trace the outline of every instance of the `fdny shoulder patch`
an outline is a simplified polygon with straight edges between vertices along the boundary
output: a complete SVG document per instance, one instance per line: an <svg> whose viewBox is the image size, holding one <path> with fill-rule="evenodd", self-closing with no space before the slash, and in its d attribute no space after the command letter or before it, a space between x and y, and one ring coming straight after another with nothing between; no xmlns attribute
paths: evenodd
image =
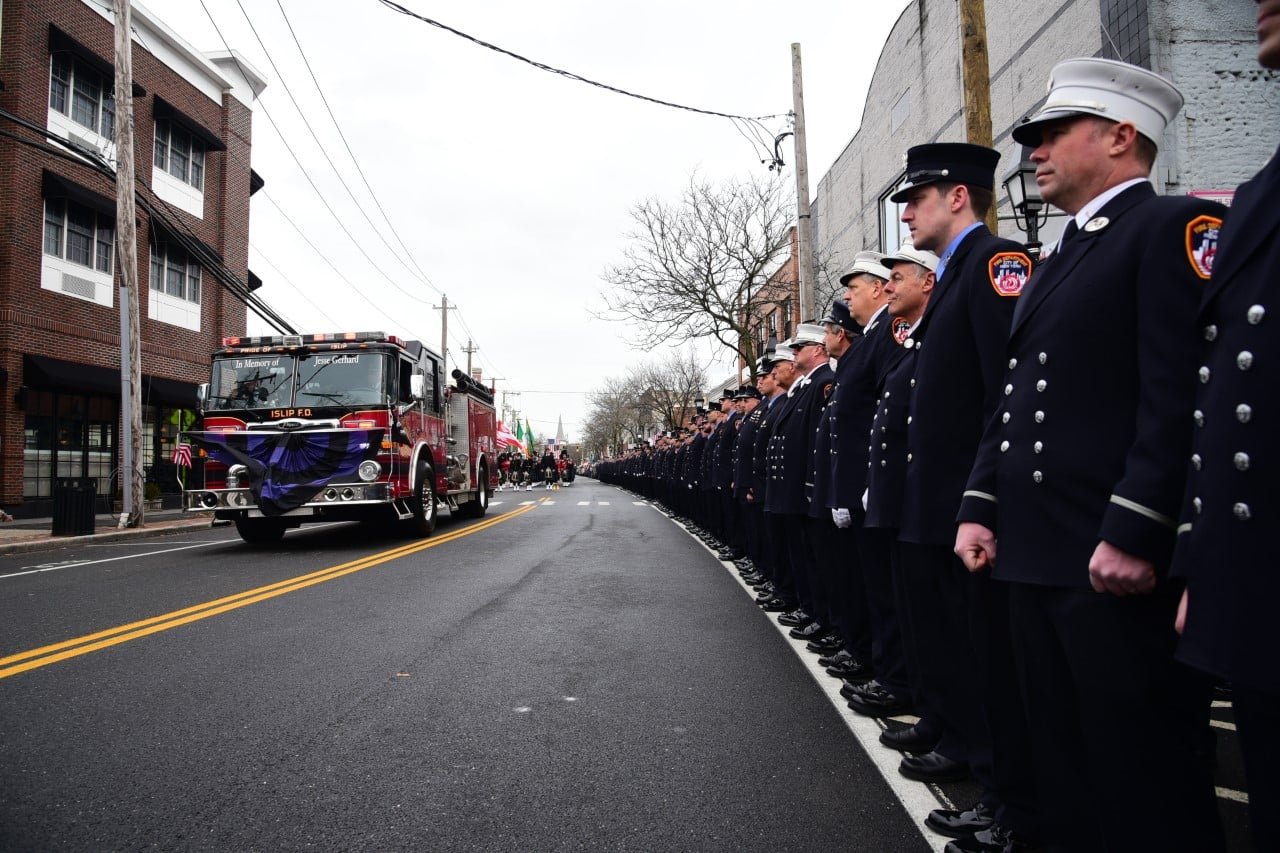
<svg viewBox="0 0 1280 853"><path fill-rule="evenodd" d="M898 318L893 321L892 333L895 340L901 345L907 338L912 324L904 318Z"/></svg>
<svg viewBox="0 0 1280 853"><path fill-rule="evenodd" d="M989 278L995 292L1002 297L1015 297L1020 295L1031 273L1032 264L1030 259L1026 254L1015 252L1002 252L995 255L989 260Z"/></svg>
<svg viewBox="0 0 1280 853"><path fill-rule="evenodd" d="M1206 215L1200 215L1191 220L1186 227L1186 247L1188 258L1193 269L1200 278L1206 280L1210 278L1217 247L1220 228L1222 224L1222 218Z"/></svg>
<svg viewBox="0 0 1280 853"><path fill-rule="evenodd" d="M830 397L833 390L834 384L832 383L827 383L823 385L822 391L824 400L829 400Z"/></svg>

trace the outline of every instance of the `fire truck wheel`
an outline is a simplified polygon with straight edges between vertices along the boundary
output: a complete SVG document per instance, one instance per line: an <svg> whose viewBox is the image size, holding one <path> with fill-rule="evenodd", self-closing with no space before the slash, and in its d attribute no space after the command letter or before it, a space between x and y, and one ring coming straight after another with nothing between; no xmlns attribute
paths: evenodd
<svg viewBox="0 0 1280 853"><path fill-rule="evenodd" d="M436 526L438 511L434 493L434 474L429 466L423 465L419 470L416 480L414 497L412 503L413 518L408 522L413 533L421 538L432 534Z"/></svg>
<svg viewBox="0 0 1280 853"><path fill-rule="evenodd" d="M271 544L279 542L282 538L286 528L284 523L280 520L267 518L237 518L235 522L236 530L244 542L251 544Z"/></svg>
<svg viewBox="0 0 1280 853"><path fill-rule="evenodd" d="M462 506L462 514L469 518L481 518L486 514L489 504L490 497L487 471L483 465L478 470L480 485L473 500Z"/></svg>

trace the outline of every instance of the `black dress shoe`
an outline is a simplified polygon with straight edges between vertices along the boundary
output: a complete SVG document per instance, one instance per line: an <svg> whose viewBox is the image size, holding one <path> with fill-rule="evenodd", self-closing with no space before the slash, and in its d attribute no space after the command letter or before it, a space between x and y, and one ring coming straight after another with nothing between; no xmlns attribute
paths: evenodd
<svg viewBox="0 0 1280 853"><path fill-rule="evenodd" d="M908 753L929 753L937 746L937 739L922 734L915 725L900 728L888 729L882 732L879 737L879 742L886 747Z"/></svg>
<svg viewBox="0 0 1280 853"><path fill-rule="evenodd" d="M834 633L827 636L809 641L806 645L807 650L824 656L842 649L842 642Z"/></svg>
<svg viewBox="0 0 1280 853"><path fill-rule="evenodd" d="M1039 849L1039 845L1034 841L1012 831L997 823L989 828L979 831L975 835L949 842L944 849L944 853L1031 853Z"/></svg>
<svg viewBox="0 0 1280 853"><path fill-rule="evenodd" d="M847 650L841 649L831 654L819 658L818 663L825 667L832 667L853 659L851 654Z"/></svg>
<svg viewBox="0 0 1280 853"><path fill-rule="evenodd" d="M827 667L828 675L856 683L862 683L870 680L873 674L870 666L862 663L851 657L847 661Z"/></svg>
<svg viewBox="0 0 1280 853"><path fill-rule="evenodd" d="M814 620L805 625L792 628L789 634L793 639L804 640L810 640L825 636L829 633L827 628Z"/></svg>
<svg viewBox="0 0 1280 853"><path fill-rule="evenodd" d="M873 680L864 684L856 686L852 695L848 697L848 706L861 715L876 718L894 716L908 712L913 708L909 697L892 693L877 682Z"/></svg>
<svg viewBox="0 0 1280 853"><path fill-rule="evenodd" d="M783 613L790 610L794 606L782 599L774 597L760 604L761 608L766 612L776 613Z"/></svg>
<svg viewBox="0 0 1280 853"><path fill-rule="evenodd" d="M982 803L978 803L969 809L936 809L930 812L925 820L925 824L934 831L951 838L966 838L990 827L994 824L994 811Z"/></svg>
<svg viewBox="0 0 1280 853"><path fill-rule="evenodd" d="M789 627L801 627L808 624L813 621L811 617L801 609L795 609L778 617L777 621L781 625Z"/></svg>
<svg viewBox="0 0 1280 853"><path fill-rule="evenodd" d="M935 751L920 755L906 755L900 762L899 771L902 775L915 781L940 783L961 781L970 778L969 769L966 765L943 756Z"/></svg>

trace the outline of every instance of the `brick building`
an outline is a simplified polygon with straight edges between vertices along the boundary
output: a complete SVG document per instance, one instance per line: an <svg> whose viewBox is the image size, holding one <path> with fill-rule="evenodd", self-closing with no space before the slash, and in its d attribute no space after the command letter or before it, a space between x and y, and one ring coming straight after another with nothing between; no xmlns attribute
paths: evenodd
<svg viewBox="0 0 1280 853"><path fill-rule="evenodd" d="M793 225L789 231L790 248L787 256L759 289L750 295L751 314L743 325L750 330L751 349L757 358L765 352L770 342L781 342L792 336L796 326L806 318L799 318L798 229ZM730 378L710 390L715 398L727 387L735 387L753 377L754 369L739 354L738 363L738 376Z"/></svg>
<svg viewBox="0 0 1280 853"><path fill-rule="evenodd" d="M1172 194L1203 193L1217 197L1253 175L1269 159L1275 143L1273 129L1280 121L1280 93L1272 71L1258 69L1254 3L1225 0L985 0L994 145L1001 153L997 180L1018 165L1024 153L1009 135L1014 124L1044 103L1050 69L1060 60L1080 56L1100 56L1134 63L1169 77L1186 95L1186 105L1167 129L1152 176L1157 192ZM964 140L959 9L954 0L911 0L885 42L862 109L862 125L831 168L818 183L812 207L815 251L839 270L860 250L894 251L908 235L897 205L888 200L904 178L903 155L912 144ZM1003 191L997 186L1001 235L1024 241ZM1056 240L1065 224L1064 215L1054 209L1039 236L1045 242Z"/></svg>
<svg viewBox="0 0 1280 853"><path fill-rule="evenodd" d="M116 490L121 459L119 302L115 238L113 20L110 3L81 0L26 0L5 5L0 22L0 505L19 516L49 514L56 478L95 478L102 507ZM245 333L245 296L259 283L248 269L249 200L262 181L250 170L251 106L266 82L248 63L233 53L201 54L142 8L132 9L138 264L144 435L141 461L150 480L169 493L178 489L170 459L177 433L190 420L197 383L207 380L210 355L224 336Z"/></svg>

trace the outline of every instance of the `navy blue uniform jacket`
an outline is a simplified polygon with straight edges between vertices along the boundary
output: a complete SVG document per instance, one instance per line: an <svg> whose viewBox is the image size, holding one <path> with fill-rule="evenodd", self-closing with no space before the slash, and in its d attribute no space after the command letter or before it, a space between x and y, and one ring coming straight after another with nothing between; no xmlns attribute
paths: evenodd
<svg viewBox="0 0 1280 853"><path fill-rule="evenodd" d="M986 430L958 519L983 523L997 533L999 549L994 578L1061 587L1089 588L1088 562L1100 539L1155 564L1161 573L1168 569L1185 481L1195 389L1186 379L1196 371L1195 321L1204 282L1188 249L1189 236L1204 217L1222 217L1222 205L1190 197L1159 197L1145 181L1118 194L1060 251L1039 265L1015 310L1001 392L1003 399Z"/></svg>

